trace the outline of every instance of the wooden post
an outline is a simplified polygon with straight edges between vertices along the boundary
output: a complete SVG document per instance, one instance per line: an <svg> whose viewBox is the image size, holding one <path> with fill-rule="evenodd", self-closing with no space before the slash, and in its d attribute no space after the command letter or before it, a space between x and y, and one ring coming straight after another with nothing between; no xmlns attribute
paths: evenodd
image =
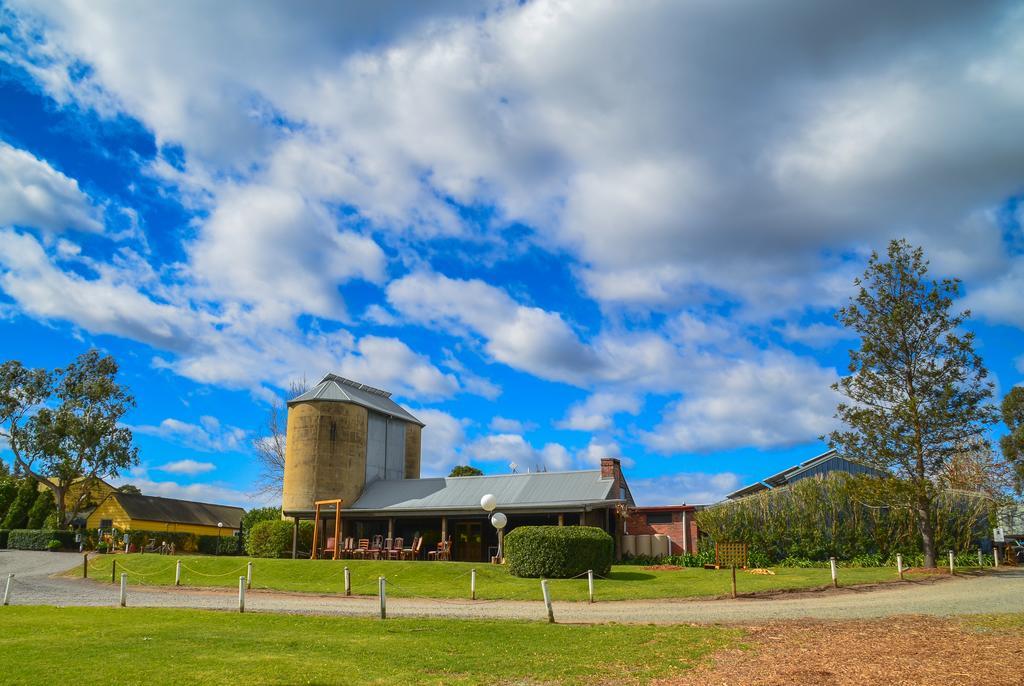
<svg viewBox="0 0 1024 686"><path fill-rule="evenodd" d="M3 599L3 605L8 607L10 598L10 592L13 581L14 575L13 573L9 573L7 577Z"/></svg>
<svg viewBox="0 0 1024 686"><path fill-rule="evenodd" d="M949 565L950 575L954 575L954 565L955 557L954 552L951 548L948 552Z"/></svg>
<svg viewBox="0 0 1024 686"><path fill-rule="evenodd" d="M111 583L116 583L116 568L117 564L116 559L112 559L111 578Z"/></svg>
<svg viewBox="0 0 1024 686"><path fill-rule="evenodd" d="M122 573L120 579L120 607L126 607L127 583L127 573Z"/></svg>
<svg viewBox="0 0 1024 686"><path fill-rule="evenodd" d="M382 620L386 620L386 591L385 589L386 581L385 577L381 576L379 578L379 590L380 612L380 616Z"/></svg>
<svg viewBox="0 0 1024 686"><path fill-rule="evenodd" d="M249 561L247 564L246 587L247 589L251 589L253 568L253 562Z"/></svg>
<svg viewBox="0 0 1024 686"><path fill-rule="evenodd" d="M731 596L734 600L737 596L736 568L736 565L732 563L731 568Z"/></svg>
<svg viewBox="0 0 1024 686"><path fill-rule="evenodd" d="M299 520L297 517L293 519L292 546L292 559L297 559L297 546L298 538Z"/></svg>
<svg viewBox="0 0 1024 686"><path fill-rule="evenodd" d="M447 538L447 517L441 516L441 540L446 542Z"/></svg>
<svg viewBox="0 0 1024 686"><path fill-rule="evenodd" d="M982 550L979 546L978 551L978 566L980 567L984 567L983 554Z"/></svg>
<svg viewBox="0 0 1024 686"><path fill-rule="evenodd" d="M831 576L834 588L838 588L837 570L836 557L830 557L830 566Z"/></svg>
<svg viewBox="0 0 1024 686"><path fill-rule="evenodd" d="M388 529L387 538L392 539L394 538L394 518L388 518Z"/></svg>
<svg viewBox="0 0 1024 686"><path fill-rule="evenodd" d="M319 542L318 533L319 535L320 513L320 505L318 501L315 505L315 512L314 525L311 550L310 559L317 559L317 547Z"/></svg>
<svg viewBox="0 0 1024 686"><path fill-rule="evenodd" d="M83 579L88 579L88 554L84 552L83 557L83 562L82 575Z"/></svg>
<svg viewBox="0 0 1024 686"><path fill-rule="evenodd" d="M344 591L346 596L351 596L351 580L350 571L347 565L344 569Z"/></svg>
<svg viewBox="0 0 1024 686"><path fill-rule="evenodd" d="M476 599L476 568L471 569L471 601Z"/></svg>
<svg viewBox="0 0 1024 686"><path fill-rule="evenodd" d="M555 623L553 612L553 608L548 587L547 579L541 578L541 586L543 597L545 604L549 623Z"/></svg>
<svg viewBox="0 0 1024 686"><path fill-rule="evenodd" d="M335 542L333 554L333 559L338 560L339 551L342 545L341 534L341 519L340 508L341 504L340 501L335 505L335 521L334 534Z"/></svg>
<svg viewBox="0 0 1024 686"><path fill-rule="evenodd" d="M897 554L897 567L899 579L903 581L903 561L902 554Z"/></svg>
<svg viewBox="0 0 1024 686"><path fill-rule="evenodd" d="M997 546L993 546L994 563L994 567L997 568L999 567L999 550Z"/></svg>
<svg viewBox="0 0 1024 686"><path fill-rule="evenodd" d="M558 514L558 526L564 526L564 515L565 514L562 513Z"/></svg>
<svg viewBox="0 0 1024 686"><path fill-rule="evenodd" d="M239 576L239 584L238 609L239 613L244 613L245 609L245 595L247 584L247 578L244 576Z"/></svg>
<svg viewBox="0 0 1024 686"><path fill-rule="evenodd" d="M588 570L587 574L588 576L588 588L589 602L594 604L594 577L593 570Z"/></svg>
<svg viewBox="0 0 1024 686"><path fill-rule="evenodd" d="M174 586L181 586L181 573L182 563L180 559L176 561L175 576L175 581Z"/></svg>

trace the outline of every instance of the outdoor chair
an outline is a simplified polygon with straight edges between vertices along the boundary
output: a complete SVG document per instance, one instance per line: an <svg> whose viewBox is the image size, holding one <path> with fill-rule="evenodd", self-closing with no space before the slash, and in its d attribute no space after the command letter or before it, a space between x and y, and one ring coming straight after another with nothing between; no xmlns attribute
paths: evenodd
<svg viewBox="0 0 1024 686"><path fill-rule="evenodd" d="M337 542L335 537L328 537L325 546L322 548L320 557L322 558L329 554L333 556L335 555L337 546Z"/></svg>
<svg viewBox="0 0 1024 686"><path fill-rule="evenodd" d="M423 537L419 536L414 538L411 548L403 550L403 559L414 560L419 559L420 552L422 547Z"/></svg>
<svg viewBox="0 0 1024 686"><path fill-rule="evenodd" d="M384 537L378 534L374 536L369 553L371 558L376 560L380 558Z"/></svg>
<svg viewBox="0 0 1024 686"><path fill-rule="evenodd" d="M365 559L369 554L369 549L370 543L369 539L361 538L358 542L358 547L352 551L352 557L358 559Z"/></svg>
<svg viewBox="0 0 1024 686"><path fill-rule="evenodd" d="M398 537L393 540L393 545L388 549L387 556L388 560L400 560L402 555L404 539L402 537Z"/></svg>
<svg viewBox="0 0 1024 686"><path fill-rule="evenodd" d="M342 548L340 552L339 556L344 559L351 558L354 548L354 539L351 537L346 537L344 539Z"/></svg>
<svg viewBox="0 0 1024 686"><path fill-rule="evenodd" d="M452 539L450 536L444 544L439 552L438 559L446 561L451 561L452 543Z"/></svg>

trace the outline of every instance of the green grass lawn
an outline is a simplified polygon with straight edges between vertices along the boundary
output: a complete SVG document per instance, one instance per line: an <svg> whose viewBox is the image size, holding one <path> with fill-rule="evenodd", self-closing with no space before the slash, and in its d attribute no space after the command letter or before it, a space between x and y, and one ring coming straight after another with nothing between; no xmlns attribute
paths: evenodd
<svg viewBox="0 0 1024 686"><path fill-rule="evenodd" d="M377 620L185 610L25 607L0 607L2 683L9 684L225 684L456 684L509 683L550 684L645 683L653 678L668 677L695 666L713 650L740 643L741 631L714 627L619 625L554 625L532 622L426 619Z"/></svg>
<svg viewBox="0 0 1024 686"><path fill-rule="evenodd" d="M379 575L389 580L389 595L396 597L468 598L470 590L470 568L477 568L477 599L539 600L541 596L539 580L513 577L502 567L481 563L338 560L287 560L255 559L252 588L324 593L343 593L343 570L346 565L351 570L353 594L376 595ZM685 598L728 595L730 591L730 572L691 568L675 571L649 571L639 566L614 566L608 579L595 579L595 593L598 600ZM116 559L119 572L128 572L130 584L173 584L175 559L166 555L100 555L91 562L90 577L109 580L111 563ZM244 575L248 557L183 557L182 585L237 587L239 575ZM741 570L737 572L738 593L820 587L831 583L829 569L776 568L774 576L753 575ZM899 581L895 570L890 568L844 568L838 571L841 585ZM554 600L587 600L586 578L573 580L550 580L549 585ZM80 574L80 570L70 570L69 575Z"/></svg>

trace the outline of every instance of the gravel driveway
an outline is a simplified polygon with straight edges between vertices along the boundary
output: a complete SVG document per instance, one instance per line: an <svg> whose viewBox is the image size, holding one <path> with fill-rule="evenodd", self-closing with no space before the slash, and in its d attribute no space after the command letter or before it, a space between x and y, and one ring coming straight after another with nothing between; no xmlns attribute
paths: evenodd
<svg viewBox="0 0 1024 686"><path fill-rule="evenodd" d="M1006 569L994 574L856 589L845 589L730 600L651 600L586 603L554 602L554 615L559 622L736 623L781 619L861 619L913 614L940 616L1001 612L1024 612L1024 569ZM16 574L10 601L13 605L117 606L119 586L102 581L52 577L81 563L80 554L0 550L0 587L10 572ZM388 616L434 616L472 618L544 619L546 614L541 601L461 601L388 598ZM375 616L379 613L378 599L254 590L247 593L246 611ZM127 605L135 607L171 607L233 610L237 608L237 590L129 586Z"/></svg>

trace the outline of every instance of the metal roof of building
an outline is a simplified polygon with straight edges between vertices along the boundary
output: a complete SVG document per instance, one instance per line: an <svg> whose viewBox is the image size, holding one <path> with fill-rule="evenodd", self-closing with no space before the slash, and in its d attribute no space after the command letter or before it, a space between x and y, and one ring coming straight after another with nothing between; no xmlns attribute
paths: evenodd
<svg viewBox="0 0 1024 686"><path fill-rule="evenodd" d="M287 402L289 406L299 402L319 400L320 401L348 402L362 406L380 413L424 426L425 425L393 400L389 392L371 387L334 374L328 374L314 387Z"/></svg>
<svg viewBox="0 0 1024 686"><path fill-rule="evenodd" d="M825 452L779 472L759 481L727 494L726 499L736 499L744 497L772 488L782 487L795 481L815 468L833 459L840 463L853 466L858 464L841 457L835 449L831 449ZM878 470L858 465L857 470L867 473L882 474ZM824 471L850 471L825 466Z"/></svg>
<svg viewBox="0 0 1024 686"><path fill-rule="evenodd" d="M359 499L351 506L344 509L372 511L480 510L480 500L486 493L495 494L500 510L532 509L592 504L607 501L618 501L619 493L613 493L615 480L601 477L600 469L568 472L549 472L487 476L453 477L399 480L379 480L368 484Z"/></svg>
<svg viewBox="0 0 1024 686"><path fill-rule="evenodd" d="M216 527L218 523L223 523L225 527L232 529L240 528L244 510L238 507L180 500L154 496L141 495L119 492L114 492L107 497L115 499L131 519L210 526Z"/></svg>

